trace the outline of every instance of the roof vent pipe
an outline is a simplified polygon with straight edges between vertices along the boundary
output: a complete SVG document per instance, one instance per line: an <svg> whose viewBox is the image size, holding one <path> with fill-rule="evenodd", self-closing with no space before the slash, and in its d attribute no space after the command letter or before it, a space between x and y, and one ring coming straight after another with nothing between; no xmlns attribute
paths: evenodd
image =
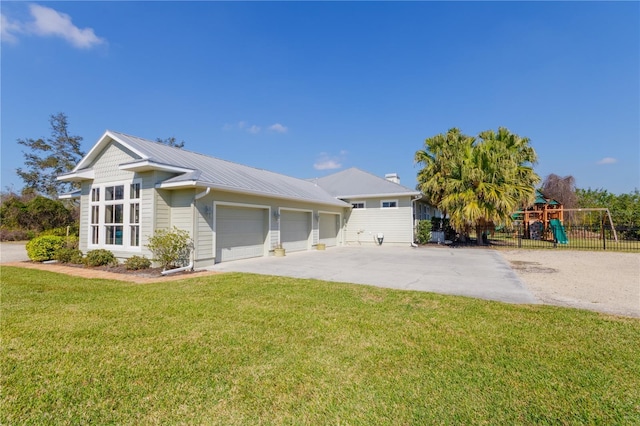
<svg viewBox="0 0 640 426"><path fill-rule="evenodd" d="M397 173L387 173L389 174L385 174L385 179L391 182L398 184L400 184L400 179Z"/></svg>

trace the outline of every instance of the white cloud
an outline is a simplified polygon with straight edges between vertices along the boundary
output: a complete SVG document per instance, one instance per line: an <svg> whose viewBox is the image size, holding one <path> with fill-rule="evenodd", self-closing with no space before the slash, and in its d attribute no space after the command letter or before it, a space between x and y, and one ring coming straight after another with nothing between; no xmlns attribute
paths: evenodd
<svg viewBox="0 0 640 426"><path fill-rule="evenodd" d="M312 167L317 170L329 170L338 169L342 167L342 163L345 159L347 151L341 150L339 156L333 156L325 152L320 153L318 158Z"/></svg>
<svg viewBox="0 0 640 426"><path fill-rule="evenodd" d="M616 159L612 157L605 157L603 158L597 162L598 165L602 165L613 164L617 162L617 159Z"/></svg>
<svg viewBox="0 0 640 426"><path fill-rule="evenodd" d="M259 133L261 128L260 127L255 125L251 125L247 130L247 132L252 133L250 134L255 134Z"/></svg>
<svg viewBox="0 0 640 426"><path fill-rule="evenodd" d="M30 4L29 9L33 20L29 22L23 23L15 21L13 22L3 15L1 20L2 28L2 41L17 42L17 38L16 34L20 33L31 34L46 37L59 37L64 39L75 47L83 49L89 49L97 45L105 43L105 39L96 36L92 28L79 28L72 23L71 17L67 14L59 12L51 8L42 6L35 4Z"/></svg>
<svg viewBox="0 0 640 426"><path fill-rule="evenodd" d="M269 127L269 130L279 133L286 133L288 132L288 128L285 126L279 123L275 123Z"/></svg>
<svg viewBox="0 0 640 426"><path fill-rule="evenodd" d="M16 43L18 40L16 34L23 32L22 27L20 23L16 21L11 21L4 15L0 14L0 36L1 40L7 42L12 43Z"/></svg>

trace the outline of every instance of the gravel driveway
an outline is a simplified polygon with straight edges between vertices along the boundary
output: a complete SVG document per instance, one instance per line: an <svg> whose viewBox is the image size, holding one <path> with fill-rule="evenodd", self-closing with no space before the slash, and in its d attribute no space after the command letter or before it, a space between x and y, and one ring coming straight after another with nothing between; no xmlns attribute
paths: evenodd
<svg viewBox="0 0 640 426"><path fill-rule="evenodd" d="M511 250L499 251L524 282L543 303L552 305L572 307L628 316L640 317L640 253L601 252L558 250L549 249L545 250Z"/></svg>

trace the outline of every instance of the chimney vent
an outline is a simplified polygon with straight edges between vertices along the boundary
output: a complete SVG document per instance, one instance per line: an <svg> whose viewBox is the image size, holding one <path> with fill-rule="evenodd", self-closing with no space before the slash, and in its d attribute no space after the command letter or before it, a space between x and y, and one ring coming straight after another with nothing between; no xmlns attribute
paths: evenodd
<svg viewBox="0 0 640 426"><path fill-rule="evenodd" d="M400 184L400 179L397 173L387 173L389 174L385 174L385 179L391 182L398 184Z"/></svg>

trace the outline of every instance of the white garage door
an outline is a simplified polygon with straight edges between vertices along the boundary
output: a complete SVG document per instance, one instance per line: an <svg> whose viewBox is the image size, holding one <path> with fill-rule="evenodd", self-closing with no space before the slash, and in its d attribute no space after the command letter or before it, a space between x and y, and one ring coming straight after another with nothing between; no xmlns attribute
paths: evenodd
<svg viewBox="0 0 640 426"><path fill-rule="evenodd" d="M287 211L281 211L280 224L280 233L282 245L287 251L296 251L307 250L309 247L309 238L311 230L311 212Z"/></svg>
<svg viewBox="0 0 640 426"><path fill-rule="evenodd" d="M255 257L264 256L265 252L265 241L267 233L266 219L269 210L258 208L250 208L223 206L217 206L216 211L216 262L220 262Z"/></svg>
<svg viewBox="0 0 640 426"><path fill-rule="evenodd" d="M327 246L336 246L339 226L338 225L339 215L331 214L325 214L321 213L319 217L319 242L323 243Z"/></svg>

